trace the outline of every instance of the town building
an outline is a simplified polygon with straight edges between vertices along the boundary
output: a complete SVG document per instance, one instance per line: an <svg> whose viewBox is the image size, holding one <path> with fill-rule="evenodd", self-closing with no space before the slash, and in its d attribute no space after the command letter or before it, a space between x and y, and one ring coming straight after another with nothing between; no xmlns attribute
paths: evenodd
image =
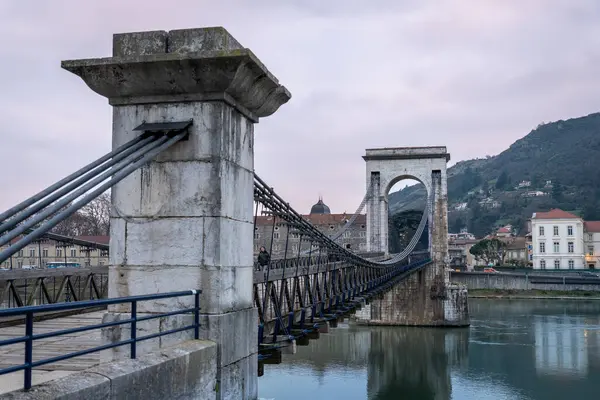
<svg viewBox="0 0 600 400"><path fill-rule="evenodd" d="M469 238L453 238L448 241L448 253L450 261L449 264L450 267L467 267L467 269L471 269L477 264L477 260L475 258L470 252L471 247L479 241L473 237Z"/></svg>
<svg viewBox="0 0 600 400"><path fill-rule="evenodd" d="M289 228L284 221L269 215L261 215L256 217L254 240L254 254L257 255L261 246L265 247L273 259L287 258L297 256L299 252L309 251L311 245L308 241L302 240L300 235L293 227ZM353 215L344 213L340 214L332 214L329 208L320 197L318 202L311 207L310 214L301 216L312 224L324 234L331 237L341 230ZM361 252L366 251L366 215L360 213L354 221L336 242L348 250L355 252Z"/></svg>
<svg viewBox="0 0 600 400"><path fill-rule="evenodd" d="M499 239L506 243L503 263L506 264L519 266L524 267L528 265L529 261L527 243L527 237L506 237Z"/></svg>
<svg viewBox="0 0 600 400"><path fill-rule="evenodd" d="M472 240L476 239L474 235L473 234L468 232L466 228L462 228L459 233L448 233L448 241L451 242L457 240Z"/></svg>
<svg viewBox="0 0 600 400"><path fill-rule="evenodd" d="M513 229L512 225L507 225L502 227L497 230L495 236L498 238L508 238L513 236Z"/></svg>
<svg viewBox="0 0 600 400"><path fill-rule="evenodd" d="M597 251L600 247L600 221L584 221L576 215L559 209L553 209L547 212L535 212L531 218L532 250L533 255L532 260L534 269L582 269L586 268L595 269L600 267Z"/></svg>
<svg viewBox="0 0 600 400"><path fill-rule="evenodd" d="M43 237L41 240L34 242L22 249L12 257L0 264L0 268L5 269L38 268L46 268L49 262L70 263L76 263L83 267L108 265L109 255L108 250L100 250L83 246L51 240ZM78 236L73 239L76 239L105 245L109 245L109 236ZM10 244L16 243L21 238L15 238ZM8 245L0 246L0 251L7 248Z"/></svg>

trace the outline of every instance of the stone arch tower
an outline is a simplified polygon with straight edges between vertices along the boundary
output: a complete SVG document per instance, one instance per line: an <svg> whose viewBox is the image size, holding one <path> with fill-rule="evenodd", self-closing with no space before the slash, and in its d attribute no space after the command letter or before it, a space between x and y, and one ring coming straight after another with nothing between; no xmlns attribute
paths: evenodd
<svg viewBox="0 0 600 400"><path fill-rule="evenodd" d="M434 147L390 148L368 149L363 157L366 162L367 188L372 185L373 195L367 203L367 251L382 251L388 255L388 192L395 183L403 179L415 179L423 183L427 191L429 239L432 263L417 271L367 306L367 310L360 318L364 323L380 325L461 326L469 325L467 294L466 288L451 284L449 280L448 260L447 183L447 163L450 157L445 146Z"/></svg>
<svg viewBox="0 0 600 400"><path fill-rule="evenodd" d="M367 183L367 189L373 184L373 195L367 204L367 251L382 251L388 254L388 192L394 184L403 179L415 179L423 184L428 195L429 211L428 219L429 233L429 242L434 260L444 261L448 254L447 239L447 182L446 165L450 158L445 147L414 147L410 148L392 148L366 149L366 155L362 157L366 161Z"/></svg>

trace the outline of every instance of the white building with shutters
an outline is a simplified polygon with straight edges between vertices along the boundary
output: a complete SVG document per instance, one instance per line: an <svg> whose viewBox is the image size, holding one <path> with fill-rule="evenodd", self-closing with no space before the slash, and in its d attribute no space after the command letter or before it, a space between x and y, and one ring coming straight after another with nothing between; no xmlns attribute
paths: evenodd
<svg viewBox="0 0 600 400"><path fill-rule="evenodd" d="M587 248L585 239L586 235L584 222L580 217L559 209L554 209L550 211L534 213L531 219L533 255L533 269L586 269L586 254Z"/></svg>

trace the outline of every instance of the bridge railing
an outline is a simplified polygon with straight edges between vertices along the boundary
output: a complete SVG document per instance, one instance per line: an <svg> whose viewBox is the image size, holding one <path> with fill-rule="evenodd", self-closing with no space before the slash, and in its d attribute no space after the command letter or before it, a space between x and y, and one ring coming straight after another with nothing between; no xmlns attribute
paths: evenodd
<svg viewBox="0 0 600 400"><path fill-rule="evenodd" d="M18 270L4 271L0 273L0 308L7 308L80 301L85 300L97 300L107 297L108 281L108 269L105 265L101 267L48 269L40 270Z"/></svg>
<svg viewBox="0 0 600 400"><path fill-rule="evenodd" d="M23 343L25 344L24 360L23 364L0 369L0 375L21 371L24 371L24 389L29 390L32 385L32 369L37 367L101 351L126 345L130 345L130 358L135 359L137 355L137 343L143 341L160 337L180 332L194 330L194 338L199 340L200 314L200 290L188 290L177 292L117 298L100 300L46 305L0 310L0 318L6 317L25 316L25 331L23 336L0 341L0 347ZM39 313L81 309L92 307L113 305L116 304L129 304L131 308L129 319L114 321L45 333L33 334L35 316ZM40 340L126 324L130 326L130 338L71 353L53 357L34 360L34 341ZM138 317L137 312L137 306L139 302L180 297L194 296L194 306L190 308ZM186 326L138 337L137 332L137 323L139 322L183 314L190 314L194 316L194 323Z"/></svg>

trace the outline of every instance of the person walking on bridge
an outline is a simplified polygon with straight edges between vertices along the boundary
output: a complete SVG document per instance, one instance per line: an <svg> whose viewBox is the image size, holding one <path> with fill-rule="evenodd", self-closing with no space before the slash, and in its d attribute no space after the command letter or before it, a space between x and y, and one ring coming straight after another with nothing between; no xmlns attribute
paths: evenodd
<svg viewBox="0 0 600 400"><path fill-rule="evenodd" d="M265 246L261 246L260 249L257 260L260 267L261 266L262 267L268 265L270 261L270 255L266 250Z"/></svg>

